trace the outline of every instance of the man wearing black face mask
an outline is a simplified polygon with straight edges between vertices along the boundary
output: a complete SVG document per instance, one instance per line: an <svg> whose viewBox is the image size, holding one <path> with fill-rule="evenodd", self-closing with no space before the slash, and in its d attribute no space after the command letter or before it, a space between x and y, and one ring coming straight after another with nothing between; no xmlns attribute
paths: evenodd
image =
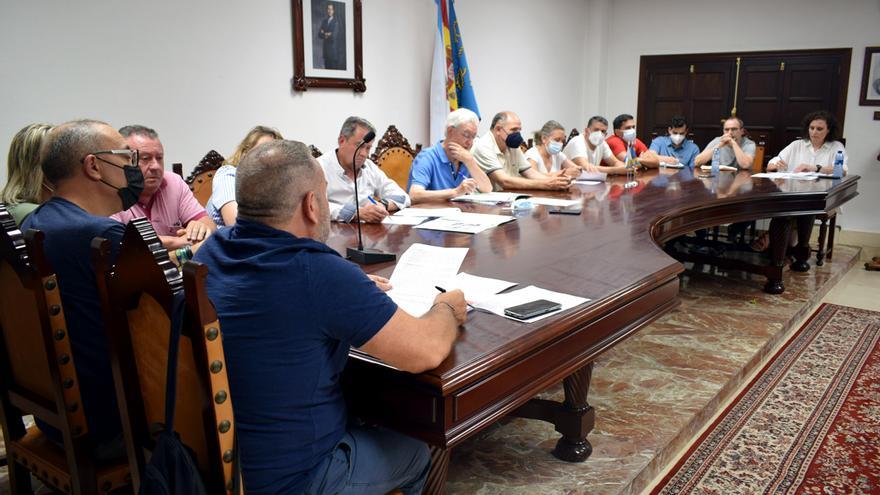
<svg viewBox="0 0 880 495"><path fill-rule="evenodd" d="M110 240L112 257L116 256L124 231L124 225L109 218L110 214L127 208L136 202L143 187L143 177L137 163L137 155L116 130L103 122L87 120L66 123L51 129L43 144L41 165L45 178L56 186L54 196L34 211L23 223L22 230L39 229L45 234L44 251L57 276L80 389L89 432L96 442L93 454L102 461L124 456L124 446L101 310L91 261L90 244L94 237L99 236ZM37 420L37 424L49 438L58 443L62 441L59 432Z"/></svg>
<svg viewBox="0 0 880 495"><path fill-rule="evenodd" d="M571 179L560 172L552 174L545 174L534 169L529 164L520 148L523 141L521 133L522 127L519 117L515 113L506 111L497 113L492 119L490 131L474 142L471 152L479 165L492 181L495 190L521 189L563 190L569 188Z"/></svg>

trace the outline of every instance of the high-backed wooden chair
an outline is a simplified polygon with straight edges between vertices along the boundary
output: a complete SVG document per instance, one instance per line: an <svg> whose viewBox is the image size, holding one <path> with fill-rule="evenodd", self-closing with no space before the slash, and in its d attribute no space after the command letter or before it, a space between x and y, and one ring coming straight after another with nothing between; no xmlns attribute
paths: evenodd
<svg viewBox="0 0 880 495"><path fill-rule="evenodd" d="M317 159L318 158L323 155L323 152L315 146L313 145L309 145L309 147L312 157Z"/></svg>
<svg viewBox="0 0 880 495"><path fill-rule="evenodd" d="M172 171L183 179L184 178L183 173L183 167L182 163L172 163Z"/></svg>
<svg viewBox="0 0 880 495"><path fill-rule="evenodd" d="M751 169L751 173L760 173L765 171L765 158L766 136L760 134L755 141L756 145L755 153Z"/></svg>
<svg viewBox="0 0 880 495"><path fill-rule="evenodd" d="M580 135L578 129L573 127L567 138L564 144L564 146L568 144L573 138Z"/></svg>
<svg viewBox="0 0 880 495"><path fill-rule="evenodd" d="M49 487L62 493L85 494L105 493L128 485L130 481L128 466L125 460L105 463L96 462L91 453L92 442L81 400L78 378L56 277L43 254L43 233L31 230L23 237L4 206L0 204L0 340L0 415L9 463L9 480L12 494L31 493L31 473ZM30 414L61 431L63 447L52 442L35 426L26 429L21 416Z"/></svg>
<svg viewBox="0 0 880 495"><path fill-rule="evenodd" d="M371 157L372 161L383 170L388 177L393 180L405 190L408 182L412 161L420 150L420 144L414 150L408 141L399 131L395 125L390 125L378 143L375 151Z"/></svg>
<svg viewBox="0 0 880 495"><path fill-rule="evenodd" d="M115 382L121 410L126 411L124 428L134 487L140 487L146 458L155 446L155 434L161 431L164 420L166 373L170 324L174 298L186 289L186 311L180 342L175 421L174 428L182 442L190 448L209 493L223 493L232 489L233 435L233 416L225 362L217 317L206 295L204 284L206 268L197 264L185 268L183 277L172 263L147 219L134 219L126 228L116 265L110 267L109 242L98 237L92 242L93 256L99 278L99 290L108 330Z"/></svg>
<svg viewBox="0 0 880 495"><path fill-rule="evenodd" d="M212 185L215 172L224 162L224 157L214 150L210 150L200 161L189 176L185 180L196 198L203 206L207 204L212 192Z"/></svg>

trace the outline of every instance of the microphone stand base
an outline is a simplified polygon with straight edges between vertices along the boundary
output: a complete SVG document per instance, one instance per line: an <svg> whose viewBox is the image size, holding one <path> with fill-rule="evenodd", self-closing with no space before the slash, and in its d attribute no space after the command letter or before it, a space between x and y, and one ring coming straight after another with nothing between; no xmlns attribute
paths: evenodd
<svg viewBox="0 0 880 495"><path fill-rule="evenodd" d="M396 261L396 254L392 253L387 253L380 250L367 248L360 250L356 248L349 247L346 254L348 259L358 264L365 265Z"/></svg>

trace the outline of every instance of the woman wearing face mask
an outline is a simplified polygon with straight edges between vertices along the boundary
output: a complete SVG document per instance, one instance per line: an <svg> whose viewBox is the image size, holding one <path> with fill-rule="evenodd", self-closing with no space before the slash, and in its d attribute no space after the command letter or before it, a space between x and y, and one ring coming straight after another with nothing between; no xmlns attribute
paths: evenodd
<svg viewBox="0 0 880 495"><path fill-rule="evenodd" d="M51 186L44 179L40 164L40 148L44 138L52 127L50 124L30 124L17 132L11 141L7 162L8 171L7 175L8 179L0 194L0 201L6 204L17 225L21 225L21 221L42 203L50 198L52 194Z"/></svg>
<svg viewBox="0 0 880 495"><path fill-rule="evenodd" d="M556 121L550 120L544 124L541 130L535 133L535 145L524 154L526 158L534 170L549 175L559 175L563 174L572 177L577 177L580 173L580 167L566 157L562 150L566 136L564 127Z"/></svg>

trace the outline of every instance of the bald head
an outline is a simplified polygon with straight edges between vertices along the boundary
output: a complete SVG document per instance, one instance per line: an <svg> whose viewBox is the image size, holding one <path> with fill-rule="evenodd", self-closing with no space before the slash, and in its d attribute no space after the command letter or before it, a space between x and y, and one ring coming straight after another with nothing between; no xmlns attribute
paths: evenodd
<svg viewBox="0 0 880 495"><path fill-rule="evenodd" d="M46 136L41 153L41 167L47 180L55 184L63 181L73 176L76 170L81 167L81 160L88 154L96 151L114 148L114 138L122 139L118 132L107 124L101 121L84 119L68 122L55 127Z"/></svg>
<svg viewBox="0 0 880 495"><path fill-rule="evenodd" d="M275 140L258 145L245 155L237 169L236 178L236 195L239 217L269 224L277 224L286 222L292 217L308 192L316 189L320 184L323 174L318 164L311 154L308 146L300 142L285 140Z"/></svg>

